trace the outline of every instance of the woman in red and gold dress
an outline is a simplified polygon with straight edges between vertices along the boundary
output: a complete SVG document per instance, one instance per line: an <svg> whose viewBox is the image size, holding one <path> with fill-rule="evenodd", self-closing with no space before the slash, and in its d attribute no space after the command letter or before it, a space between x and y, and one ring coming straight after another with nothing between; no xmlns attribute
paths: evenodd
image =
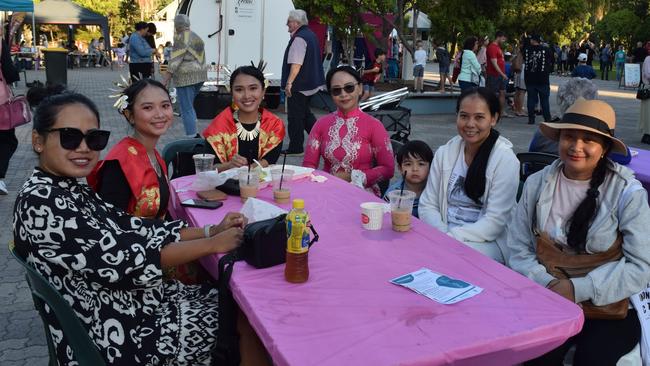
<svg viewBox="0 0 650 366"><path fill-rule="evenodd" d="M213 119L210 125L203 131L203 135L214 151L217 157L216 166L219 172L248 165L253 162L253 159L258 160L263 167L276 163L281 153L282 143L285 133L285 129L283 121L273 114L260 106L265 94L265 80L263 72L259 68L252 66L244 66L236 69L231 75L230 84L234 107L227 108Z"/></svg>
<svg viewBox="0 0 650 366"><path fill-rule="evenodd" d="M169 188L166 165L155 147L159 139L169 128L173 120L172 99L167 89L157 81L150 79L143 79L126 88L116 104L118 108L133 128L133 134L124 138L111 149L103 161L99 163L87 178L89 185L106 201L135 216L149 218L165 218L169 196Z"/></svg>

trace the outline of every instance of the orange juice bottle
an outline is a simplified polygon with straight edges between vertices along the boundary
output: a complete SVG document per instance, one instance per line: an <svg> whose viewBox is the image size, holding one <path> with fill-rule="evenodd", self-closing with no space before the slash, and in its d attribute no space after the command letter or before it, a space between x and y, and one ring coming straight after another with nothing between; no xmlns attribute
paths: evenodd
<svg viewBox="0 0 650 366"><path fill-rule="evenodd" d="M304 209L304 201L301 199L293 199L293 208L286 217L287 233L287 242L285 272L285 278L288 282L297 283L301 283L306 282L309 276L308 259L308 254L310 237L308 225L309 217L307 213Z"/></svg>

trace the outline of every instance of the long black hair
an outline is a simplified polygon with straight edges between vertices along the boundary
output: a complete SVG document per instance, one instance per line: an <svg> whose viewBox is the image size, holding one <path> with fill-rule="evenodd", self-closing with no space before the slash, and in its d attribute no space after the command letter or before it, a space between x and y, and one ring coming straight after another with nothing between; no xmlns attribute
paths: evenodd
<svg viewBox="0 0 650 366"><path fill-rule="evenodd" d="M611 164L607 156L611 149L611 145L607 139L604 148L604 153L593 171L586 197L578 206L574 212L571 218L567 223L568 228L567 237L567 244L572 248L580 252L585 252L587 235L591 222L597 213L599 192L599 187L604 181L611 166Z"/></svg>
<svg viewBox="0 0 650 366"><path fill-rule="evenodd" d="M492 128L489 135L486 140L482 143L468 168L467 174L464 185L464 190L468 197L469 197L477 203L481 204L480 198L485 193L486 179L485 174L490 154L500 135L498 131ZM457 102L456 112L459 112L462 101L466 98L472 96L476 96L483 100L487 105L489 109L491 117L497 116L497 123L500 116L500 103L495 93L483 87L465 89L461 94Z"/></svg>

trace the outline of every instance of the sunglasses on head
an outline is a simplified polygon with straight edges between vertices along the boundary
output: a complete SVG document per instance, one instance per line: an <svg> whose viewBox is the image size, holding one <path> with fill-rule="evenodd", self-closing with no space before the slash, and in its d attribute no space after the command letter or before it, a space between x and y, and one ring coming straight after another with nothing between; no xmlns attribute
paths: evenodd
<svg viewBox="0 0 650 366"><path fill-rule="evenodd" d="M84 139L89 149L96 151L101 151L106 147L110 135L110 131L95 129L91 129L85 134L80 130L76 128L57 128L53 129L49 129L47 132L54 132L58 130L61 147L67 150L74 150L78 148Z"/></svg>
<svg viewBox="0 0 650 366"><path fill-rule="evenodd" d="M330 90L330 94L333 96L337 96L341 95L342 91L344 91L348 94L353 93L356 87L359 83L354 83L352 84L347 84L342 87L332 87Z"/></svg>

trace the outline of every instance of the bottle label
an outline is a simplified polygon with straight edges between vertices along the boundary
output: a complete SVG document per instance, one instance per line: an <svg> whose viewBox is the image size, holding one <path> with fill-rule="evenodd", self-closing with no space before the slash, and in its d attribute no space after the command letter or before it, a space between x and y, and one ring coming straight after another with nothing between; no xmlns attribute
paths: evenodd
<svg viewBox="0 0 650 366"><path fill-rule="evenodd" d="M297 213L291 212L287 221L287 251L291 253L298 254L306 253L308 251L310 238L309 234L309 230L305 223L309 220L306 213Z"/></svg>

